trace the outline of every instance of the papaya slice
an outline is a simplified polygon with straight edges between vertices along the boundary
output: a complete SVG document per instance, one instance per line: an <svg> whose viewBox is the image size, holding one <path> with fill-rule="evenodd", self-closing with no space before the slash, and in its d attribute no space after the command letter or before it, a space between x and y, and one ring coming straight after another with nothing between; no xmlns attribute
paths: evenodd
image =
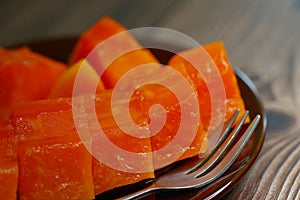
<svg viewBox="0 0 300 200"><path fill-rule="evenodd" d="M17 102L24 101L43 99L47 97L50 91L56 82L65 70L66 66L65 64L58 62L32 51L27 46L10 50L4 48L0 48L0 115L0 119L9 119Z"/></svg>
<svg viewBox="0 0 300 200"><path fill-rule="evenodd" d="M107 39L113 35L117 34L126 30L126 28L121 25L109 16L106 16L102 18L91 27L83 33L82 33L73 50L71 53L69 60L69 63L72 64L82 59L85 59L92 50L101 42Z"/></svg>
<svg viewBox="0 0 300 200"><path fill-rule="evenodd" d="M230 61L228 56L227 51L222 41L216 41L216 42L204 45L204 48L213 60L214 61L222 76L223 81L226 94L226 119L227 119L234 114L235 110L240 109L240 113L238 117L238 121L242 116L245 111L246 111L244 102L241 95L240 89L238 85L237 79L232 65ZM249 122L249 118L248 118L246 122Z"/></svg>
<svg viewBox="0 0 300 200"><path fill-rule="evenodd" d="M154 178L154 172L152 160L152 151L151 142L149 138L149 132L145 126L147 123L146 119L142 117L140 108L137 99L130 99L131 105L129 109L131 110L131 115L134 116L135 122L139 127L139 132L143 129L146 130L144 137L138 138L130 135L131 131L136 130L134 125L124 121L118 121L124 124L120 126L128 129L123 131L119 126L121 124L116 124L111 108L111 99L112 91L107 91L96 96L96 109L98 122L102 128L103 132L109 140L114 144L113 147L107 147L107 149L104 153L99 147L104 145L99 145L99 139L94 139L94 151L97 156L93 157L93 173L95 188L95 193L98 194L108 190L122 186L136 183L145 180ZM112 160L111 163L116 163L116 165L112 165L110 166L98 159L103 153L112 156L108 161ZM113 108L122 115L123 105L118 102L117 101ZM97 127L90 124L90 129ZM117 149L123 149L120 151Z"/></svg>
<svg viewBox="0 0 300 200"><path fill-rule="evenodd" d="M113 88L119 79L127 72L131 69L137 66L150 63L158 63L157 59L152 54L148 49L144 49L130 33L120 24L111 18L109 17L103 17L90 28L80 36L71 54L70 61L71 64L83 58L88 60L88 61L101 76L106 89Z"/></svg>
<svg viewBox="0 0 300 200"><path fill-rule="evenodd" d="M110 160L105 163L99 157L95 156L90 160L90 166L93 184L95 194L99 194L117 187L124 186L154 177L151 153L151 144L149 139L139 139L133 140L118 127L115 122L109 107L112 91L107 90L96 95L91 95L69 98L62 98L20 103L15 112L17 119L15 124L20 138L26 138L19 151L21 156L25 158L19 162L23 163L22 168L27 167L26 159L24 151L28 148L38 148L34 145L43 144L49 146L46 141L53 141L53 146L57 141L57 144L61 144L60 140L65 141L75 134L78 138L78 131L75 123L78 118L73 118L74 112L78 109L79 117L83 116L81 123L86 119L90 119L94 116L92 103L96 108L96 121L91 120L87 126L83 126L81 130L85 131L92 136L96 136L101 135L97 129L98 125L100 124L106 137L126 152L129 151L139 156L139 160L131 160L131 164L137 163L137 168L144 168L144 171L135 171L131 169L132 165L126 161L126 155L118 154L119 156L114 152L110 152L108 148L104 149L98 149L99 139L96 137L91 139L92 143L92 150L102 156L109 155L109 158L116 158L118 163L121 168L107 164ZM89 166L84 162L81 166L85 169ZM136 117L139 111L133 109ZM49 169L50 176L53 169ZM72 108L72 104L76 106L77 108ZM68 144L73 144L71 139ZM67 168L71 165L66 163ZM118 178L111 179L113 176ZM21 173L22 177L26 175ZM31 191L35 188L29 188ZM61 155L68 156L68 160L70 155ZM38 176L36 173L34 176ZM22 179L22 182L26 181Z"/></svg>
<svg viewBox="0 0 300 200"><path fill-rule="evenodd" d="M155 169L159 169L180 160L198 155L206 152L207 148L206 144L207 140L207 133L203 128L201 123L199 123L199 118L197 109L194 110L191 102L192 94L186 96L186 98L179 100L172 91L159 85L147 85L147 86L136 91L141 100L142 99L141 103L143 108L143 112L148 117L148 123L155 119L159 120L163 114L161 112L166 112L166 118L163 126L159 131L155 128L150 128L154 165ZM151 111L151 107L157 104L163 107L164 111ZM181 84L178 84L177 88L181 88Z"/></svg>
<svg viewBox="0 0 300 200"><path fill-rule="evenodd" d="M85 94L89 94L98 93L104 90L105 90L104 86L96 71L92 68L86 60L83 59L68 67L68 68L56 83L52 89L48 97L48 98L69 97L81 95ZM73 89L74 85L75 79L79 80L81 84L78 86L82 86L80 88L76 88L76 90ZM93 90L95 86L97 86L95 90L91 91Z"/></svg>
<svg viewBox="0 0 300 200"><path fill-rule="evenodd" d="M9 121L0 121L0 185L1 183L0 192L0 196L6 199L10 200L14 200L17 198L18 178L18 173L17 150L17 145L18 141L13 129Z"/></svg>
<svg viewBox="0 0 300 200"><path fill-rule="evenodd" d="M135 114L125 115L128 105L124 104L121 111L124 115L123 120L130 118L138 124L138 118L147 119L144 123L149 129L153 156L154 168L158 169L177 161L206 152L206 145L207 135L202 126L200 120L196 94L184 79L180 78L178 74L171 71L169 67L162 67L156 64L150 68L145 67L142 72L133 77L128 81L121 82L122 88L113 91L120 97L123 93L130 94L131 100L128 107L134 107L139 110L139 115ZM187 84L190 90L186 89Z"/></svg>
<svg viewBox="0 0 300 200"><path fill-rule="evenodd" d="M78 135L73 125L71 112L57 112L51 113L40 113L38 117L28 117L16 118L14 123L16 132L19 138L18 157L20 170L19 175L19 195L20 199L30 199L34 198L41 199L45 198L50 199L94 199L93 181L91 167L91 155L86 149Z"/></svg>
<svg viewBox="0 0 300 200"><path fill-rule="evenodd" d="M73 138L63 137L61 138L55 138L40 140L25 141L20 143L19 152L20 178L19 176L19 191L20 199L28 199L35 198L42 199L46 197L50 199L94 199L93 184L91 174L91 157L87 152L83 145L77 140Z"/></svg>
<svg viewBox="0 0 300 200"><path fill-rule="evenodd" d="M188 80L194 84L195 88L198 93L198 97L199 104L201 111L201 121L204 127L204 130L208 130L209 126L213 127L213 129L218 126L218 123L214 124L210 124L211 120L211 114L212 112L211 107L212 105L209 90L204 79L188 60L184 59L185 56L193 57L198 59L199 55L199 51L203 51L203 48L211 58L218 70L221 76L225 91L225 116L224 120L229 119L233 115L235 111L239 109L240 113L237 120L239 120L245 111L245 107L244 102L241 96L239 88L235 74L230 62L223 43L219 41L213 43L202 46L204 47L199 47L181 52L171 58L168 64L172 67L178 71ZM213 88L219 88L220 86L215 84Z"/></svg>

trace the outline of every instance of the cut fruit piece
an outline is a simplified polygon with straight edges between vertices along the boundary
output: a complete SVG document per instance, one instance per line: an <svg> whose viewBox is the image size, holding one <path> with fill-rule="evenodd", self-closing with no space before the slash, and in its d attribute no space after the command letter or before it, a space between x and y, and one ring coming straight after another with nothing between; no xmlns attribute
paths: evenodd
<svg viewBox="0 0 300 200"><path fill-rule="evenodd" d="M112 36L126 30L126 28L121 25L113 19L111 17L105 16L98 21L91 27L83 33L82 33L73 50L70 57L69 62L71 64L73 64L82 59L85 59L88 55L98 44Z"/></svg>
<svg viewBox="0 0 300 200"><path fill-rule="evenodd" d="M20 199L42 199L46 197L49 199L93 199L94 197L91 160L91 156L80 139L74 126L72 114L69 110L64 112L42 112L36 117L24 117L16 118L14 123L16 132L19 137L18 159L20 168L19 179L19 195Z"/></svg>
<svg viewBox="0 0 300 200"><path fill-rule="evenodd" d="M129 186L133 184L137 183L141 181L150 179L154 178L154 176L152 172L144 173L133 173L121 171L111 168L100 162L95 158L94 157L92 162L93 170L94 186L95 194L100 194L106 191L117 188L118 187L125 186Z"/></svg>
<svg viewBox="0 0 300 200"><path fill-rule="evenodd" d="M144 127L146 123L146 119L141 117L139 104L137 103L136 99L132 99L129 101L135 101L129 109L136 120L136 125L140 126L139 132L141 137L137 138L130 135L137 129L134 125L125 120L119 121L119 124L116 123L117 118L114 117L111 109L115 110L118 114L122 115L124 109L122 101L117 101L112 108L111 105L111 101L112 91L107 90L107 91L100 93L95 97L85 96L80 103L79 107L76 106L79 112L84 109L87 114L81 118L79 113L79 118L75 117L75 121L77 120L86 126L92 135L93 163L93 174L95 189L95 194L99 194L105 191L139 182L146 179L154 178L154 171L152 162L151 143L149 136L149 131ZM119 126L125 127L128 131L124 132ZM144 133L141 129L147 130ZM93 113L96 112L95 119ZM92 104L95 103L95 108Z"/></svg>
<svg viewBox="0 0 300 200"><path fill-rule="evenodd" d="M218 42L211 43L203 46L204 48L213 60L218 68L222 76L223 81L226 94L226 120L228 120L235 112L238 108L240 110L240 114L238 116L236 124L241 118L246 110L245 106L244 101L242 98L240 90L235 73L228 56L227 53L226 49L224 45L221 41L216 41ZM249 117L248 117L245 123L249 122Z"/></svg>
<svg viewBox="0 0 300 200"><path fill-rule="evenodd" d="M1 184L0 191L0 197L9 200L13 200L17 199L18 177L18 173L17 150L17 145L18 141L13 129L13 128L9 121L0 121L0 186Z"/></svg>
<svg viewBox="0 0 300 200"><path fill-rule="evenodd" d="M81 59L87 59L89 62L101 76L105 87L109 89L114 87L120 78L124 76L128 71L138 66L151 63L158 63L157 59L152 54L148 49L144 49L130 33L126 28L121 25L110 17L105 17L101 19L85 32L81 36L77 42L71 55L70 62L71 64Z"/></svg>
<svg viewBox="0 0 300 200"><path fill-rule="evenodd" d="M16 104L20 101L24 101L42 99L46 98L56 82L66 69L66 65L41 55L32 51L26 47L9 50L0 47L0 115L0 119L9 119Z"/></svg>
<svg viewBox="0 0 300 200"><path fill-rule="evenodd" d="M118 92L118 96L123 96L119 93L129 93L133 92L131 99L138 99L130 102L130 107L135 107L139 106L140 114L141 118L147 119L146 123L150 132L153 155L153 160L155 169L161 168L174 162L206 152L206 148L203 144L206 140L207 135L200 122L199 109L197 102L197 94L186 80L178 73L170 67L162 67L158 65L149 69L145 69L142 74L122 83L122 88ZM133 121L137 121L134 114L130 113ZM122 112L125 117L126 109ZM148 84L141 84L145 81ZM124 103L124 108L127 107Z"/></svg>
<svg viewBox="0 0 300 200"><path fill-rule="evenodd" d="M74 137L54 137L52 138L48 138L32 140L27 140L20 142L18 153L20 170L19 181L19 193L20 199L70 199L94 199L94 194L91 167L91 156L86 150L81 141L80 141Z"/></svg>
<svg viewBox="0 0 300 200"><path fill-rule="evenodd" d="M72 65L67 69L57 82L51 91L48 97L48 98L69 97L81 95L86 94L91 94L98 93L105 90L104 86L96 71L91 67L87 61L83 59ZM75 80L81 84L76 84L77 88L73 88L74 86Z"/></svg>
<svg viewBox="0 0 300 200"><path fill-rule="evenodd" d="M181 73L188 80L194 85L197 92L198 92L199 102L201 113L201 120L206 131L209 127L213 129L218 126L218 123L214 124L210 124L211 120L212 108L210 92L206 83L206 81L192 65L188 60L184 59L186 57L199 59L199 52L203 53L205 50L211 58L218 70L221 76L226 95L224 104L225 106L225 120L229 119L238 108L241 112L237 119L240 119L245 111L244 103L240 93L239 88L235 74L233 69L230 63L227 55L226 50L222 42L216 42L196 48L184 51L172 57L169 62L169 65ZM220 85L216 84L217 82L211 84L215 84L212 88L215 89L221 89ZM203 63L204 67L208 67L207 63ZM216 74L212 74L212 81L214 77Z"/></svg>
<svg viewBox="0 0 300 200"><path fill-rule="evenodd" d="M115 60L112 60L113 62L109 64L107 68L105 70L102 76L102 79L104 83L107 88L114 88L119 79L126 75L126 73L135 68L140 66L153 64L154 63L158 63L158 62L154 56L152 55L150 51L146 49L142 49L141 47L134 47L138 49L124 54L116 55L117 56ZM92 58L94 60L90 62L93 62L94 66L100 66L99 62L97 60L101 61L107 59L101 56L97 59ZM129 74L129 78L130 77L134 76L134 74ZM127 46L124 50L126 52L126 51ZM122 49L119 50L122 51ZM112 56L114 55L113 53Z"/></svg>
<svg viewBox="0 0 300 200"><path fill-rule="evenodd" d="M56 140L57 144L57 149L67 141L65 138L70 138L70 135L79 134L78 130L94 137L91 138L93 152L97 155L108 156L109 160L102 160L95 156L91 162L92 166L93 181L95 188L95 195L117 187L136 183L145 179L154 178L151 151L151 146L150 139L138 139L132 140L132 137L122 132L116 124L109 107L112 91L107 90L97 95L89 95L72 98L74 99L67 98L53 99L30 102L24 102L17 107L16 116L18 116L15 124L19 135L26 142L22 142L20 153L24 159L22 168L27 168L26 155L23 151L27 149L39 149L43 147L35 146L39 144L44 145L43 149L48 150L48 146L54 146ZM100 144L100 147L105 147L99 152L98 145L99 140L98 135L103 138L107 138L114 143L114 146L124 149L125 154L123 157L121 153L111 152L112 148L107 148ZM127 151L137 155L137 160L132 160L128 161L126 155ZM131 168L136 162L137 168L145 170L144 171L138 170L136 172ZM117 161L118 167L109 166L109 161L113 162ZM96 114L95 121L90 120L85 127L85 120L91 119ZM101 133L96 129L100 124L105 134ZM115 177L120 177L109 181L102 177ZM70 164L65 164L66 168L74 165L70 161ZM41 164L42 166L48 162L45 159ZM56 151L61 151L58 149L52 154L60 155ZM30 110L34 103L34 108L30 114ZM134 111L135 115L139 115L139 111ZM71 100L75 107L70 107ZM95 105L97 113L92 109ZM53 163L57 160L48 159ZM54 141L49 145L47 141ZM87 165L83 163L84 170ZM71 139L69 145L73 144ZM49 107L51 111L46 111ZM47 154L43 154L46 158ZM109 176L106 172L110 172Z"/></svg>

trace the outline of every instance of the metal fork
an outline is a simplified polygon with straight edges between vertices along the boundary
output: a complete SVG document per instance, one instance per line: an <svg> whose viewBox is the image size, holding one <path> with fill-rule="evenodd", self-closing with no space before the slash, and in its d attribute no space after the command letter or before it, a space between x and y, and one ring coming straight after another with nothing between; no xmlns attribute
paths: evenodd
<svg viewBox="0 0 300 200"><path fill-rule="evenodd" d="M138 198L150 193L164 190L176 190L197 188L202 187L212 182L217 179L232 165L247 143L260 121L260 115L256 115L246 130L242 133L241 129L249 113L247 110L239 122L232 131L232 126L239 112L238 110L227 122L225 122L222 135L209 154L204 158L200 158L196 156L185 161L177 165L173 168L156 178L154 182L150 186L121 198L127 200ZM240 131L242 136L236 141Z"/></svg>

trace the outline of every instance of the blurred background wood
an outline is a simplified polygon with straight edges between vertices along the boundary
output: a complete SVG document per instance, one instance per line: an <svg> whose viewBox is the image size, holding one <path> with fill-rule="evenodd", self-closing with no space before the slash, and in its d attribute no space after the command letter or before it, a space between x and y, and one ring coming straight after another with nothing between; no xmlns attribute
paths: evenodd
<svg viewBox="0 0 300 200"><path fill-rule="evenodd" d="M94 1L51 0L40 1L36 0L18 1L14 0L6 1L0 0L0 45L8 47L18 44L25 44L30 41L39 39L78 35L85 30L105 14L111 16L129 29L138 27L153 26L169 28L179 31L193 38L202 44L218 40L224 41L230 55L231 61L245 72L254 82L261 94L269 117L267 137L262 151L257 161L245 179L230 192L226 198L231 199L300 199L300 151L299 147L300 141L299 119L300 97L300 0L191 0L187 1L175 0L150 1L146 0L124 0Z"/></svg>

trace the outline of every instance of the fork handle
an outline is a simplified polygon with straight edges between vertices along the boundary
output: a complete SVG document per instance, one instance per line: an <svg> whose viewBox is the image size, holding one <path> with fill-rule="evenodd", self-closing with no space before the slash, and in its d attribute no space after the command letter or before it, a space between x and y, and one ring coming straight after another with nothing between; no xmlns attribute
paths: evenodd
<svg viewBox="0 0 300 200"><path fill-rule="evenodd" d="M116 199L119 200L131 200L137 198L155 191L159 189L159 187L156 187L155 183L147 187L132 193L122 197Z"/></svg>

